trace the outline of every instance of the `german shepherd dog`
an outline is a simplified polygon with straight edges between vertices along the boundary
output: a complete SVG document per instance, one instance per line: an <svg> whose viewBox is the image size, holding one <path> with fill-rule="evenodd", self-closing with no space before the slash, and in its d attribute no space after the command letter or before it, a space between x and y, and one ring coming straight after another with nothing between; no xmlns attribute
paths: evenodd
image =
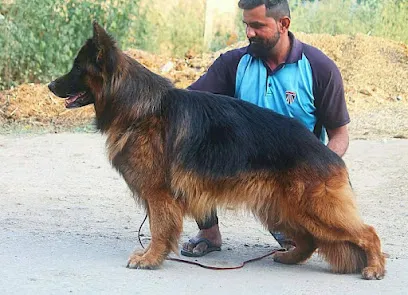
<svg viewBox="0 0 408 295"><path fill-rule="evenodd" d="M149 218L152 241L145 251L132 253L128 261L128 268L152 269L159 266L171 251L178 251L178 242L182 229L183 216L189 216L202 221L215 207L233 207L251 211L268 230L280 231L294 240L296 247L292 250L274 254L274 261L287 264L295 264L306 260L318 249L319 254L328 261L333 271L339 273L351 273L361 271L364 279L382 279L385 273L385 258L381 251L380 241L373 227L364 224L358 213L346 166L342 159L320 142L313 133L297 121L235 98L203 92L178 89L168 80L150 71L120 50L114 40L101 26L93 22L93 37L87 40L76 57L70 72L50 83L49 88L57 97L65 98L65 106L72 109L94 103L97 128L108 137L106 143L110 162L122 176L138 201L146 208Z"/></svg>

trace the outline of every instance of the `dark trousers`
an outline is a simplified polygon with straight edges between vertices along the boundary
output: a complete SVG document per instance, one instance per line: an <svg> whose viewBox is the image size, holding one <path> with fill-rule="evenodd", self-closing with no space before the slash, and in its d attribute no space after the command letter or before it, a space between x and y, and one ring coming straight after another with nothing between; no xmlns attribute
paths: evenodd
<svg viewBox="0 0 408 295"><path fill-rule="evenodd" d="M215 209L211 211L210 215L209 215L202 221L196 221L198 226L200 230L203 230L208 229L219 223L218 222L217 212Z"/></svg>

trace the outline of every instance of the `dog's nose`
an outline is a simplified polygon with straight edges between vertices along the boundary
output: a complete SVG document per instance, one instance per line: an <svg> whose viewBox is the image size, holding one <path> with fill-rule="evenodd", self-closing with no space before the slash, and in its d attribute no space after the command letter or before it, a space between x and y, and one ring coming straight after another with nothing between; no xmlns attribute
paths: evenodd
<svg viewBox="0 0 408 295"><path fill-rule="evenodd" d="M49 90L52 92L54 92L56 82L55 84L55 81L53 81L49 83L48 86Z"/></svg>

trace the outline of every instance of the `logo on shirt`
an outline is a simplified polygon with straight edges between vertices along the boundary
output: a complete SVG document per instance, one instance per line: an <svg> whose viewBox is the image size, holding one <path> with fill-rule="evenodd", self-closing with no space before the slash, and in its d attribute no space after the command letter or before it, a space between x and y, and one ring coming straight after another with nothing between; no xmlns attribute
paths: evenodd
<svg viewBox="0 0 408 295"><path fill-rule="evenodd" d="M292 91L286 91L286 100L288 104L292 104L294 101L296 97L296 92Z"/></svg>

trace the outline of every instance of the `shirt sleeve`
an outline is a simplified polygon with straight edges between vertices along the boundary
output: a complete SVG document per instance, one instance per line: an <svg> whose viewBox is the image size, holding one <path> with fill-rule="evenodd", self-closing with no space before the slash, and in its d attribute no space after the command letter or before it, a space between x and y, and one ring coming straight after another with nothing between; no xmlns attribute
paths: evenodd
<svg viewBox="0 0 408 295"><path fill-rule="evenodd" d="M235 81L236 73L239 61L243 54L243 49L236 49L238 50L233 50L219 56L209 68L208 71L195 82L186 89L192 90L205 91L210 92L215 94L219 94L231 96L235 96Z"/></svg>
<svg viewBox="0 0 408 295"><path fill-rule="evenodd" d="M309 54L308 58L312 68L314 84L313 89L315 99L316 113L319 122L327 129L334 129L345 125L349 123L350 119L346 103L342 76L338 68L333 61L316 48L312 48L313 50L309 49Z"/></svg>

